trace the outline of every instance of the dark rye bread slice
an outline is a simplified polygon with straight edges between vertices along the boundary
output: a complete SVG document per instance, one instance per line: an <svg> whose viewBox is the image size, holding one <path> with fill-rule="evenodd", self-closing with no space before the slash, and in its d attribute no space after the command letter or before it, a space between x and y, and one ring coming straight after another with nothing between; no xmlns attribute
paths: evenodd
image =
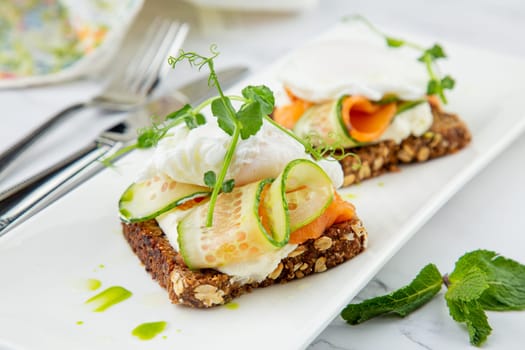
<svg viewBox="0 0 525 350"><path fill-rule="evenodd" d="M431 159L454 153L468 145L471 140L471 135L465 123L455 114L451 114L444 111L438 106L431 105L433 117L433 123L430 129L420 137L410 136L399 144L389 140L370 145L350 149L350 151L358 155L361 161L361 166L357 168L358 162L355 157L345 157L341 161L344 173L344 186L348 186L390 171L399 171L398 165L405 163L424 162Z"/></svg>
<svg viewBox="0 0 525 350"><path fill-rule="evenodd" d="M323 235L315 240L311 239L300 245L286 257L266 279L259 283L241 284L230 276L212 269L205 269L192 271L185 265L180 254L173 249L165 235L154 220L131 224L123 223L123 233L129 244L150 274L163 288L167 289L170 300L174 303L199 308L206 308L227 303L234 298L250 291L255 288L264 287L279 283L283 283L315 273L323 272L350 259L363 251L367 243L367 233L360 220L356 217L352 220L334 225L325 231Z"/></svg>

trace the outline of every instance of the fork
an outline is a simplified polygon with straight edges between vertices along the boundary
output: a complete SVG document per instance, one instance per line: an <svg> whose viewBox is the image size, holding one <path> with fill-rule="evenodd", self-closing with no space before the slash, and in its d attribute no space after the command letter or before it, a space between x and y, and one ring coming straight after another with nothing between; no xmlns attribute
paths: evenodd
<svg viewBox="0 0 525 350"><path fill-rule="evenodd" d="M56 114L13 145L0 155L0 179L5 174L8 167L17 157L39 138L74 112L90 107L99 108L108 112L122 112L131 110L144 104L158 82L161 65L165 62L168 52L176 52L181 46L188 32L189 28L187 24L156 17L149 26L136 51L138 55L133 55L128 61L119 63L111 75L109 82L101 94L89 100L71 105Z"/></svg>

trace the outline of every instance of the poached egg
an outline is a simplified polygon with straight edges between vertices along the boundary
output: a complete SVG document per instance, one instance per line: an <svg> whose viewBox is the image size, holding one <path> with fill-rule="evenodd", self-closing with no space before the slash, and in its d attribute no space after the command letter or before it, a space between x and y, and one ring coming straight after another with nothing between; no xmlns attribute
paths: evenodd
<svg viewBox="0 0 525 350"><path fill-rule="evenodd" d="M364 96L371 100L378 100L387 94L393 94L404 100L413 100L425 97L428 78L424 64L416 60L418 52L405 48L394 48L388 47L383 38L360 22L339 24L333 31L314 42L292 53L282 66L278 69L277 78L295 95L303 99L317 103L335 99L346 94Z"/></svg>
<svg viewBox="0 0 525 350"><path fill-rule="evenodd" d="M227 149L232 138L219 128L215 119L211 119L205 125L189 130L183 123L170 130L167 136L160 141L155 150L150 162L140 179L145 179L160 173L164 173L174 180L179 182L205 186L204 179L204 173L211 170L218 174L221 170ZM301 144L271 124L265 121L258 133L245 140L239 139L234 156L227 173L226 179L234 179L236 186L240 186L267 178L276 178L290 161L297 159L312 159L305 151ZM334 187L339 188L343 182L343 172L340 164L334 160L323 159L317 162L330 177Z"/></svg>
<svg viewBox="0 0 525 350"><path fill-rule="evenodd" d="M216 120L212 119L202 126L189 130L184 123L171 129L166 137L161 140L155 150L146 171L140 177L144 179L159 173L164 173L176 181L204 186L204 173L208 171L220 172L231 137L218 127ZM270 177L276 178L290 161L301 158L311 159L301 144L268 122L264 122L258 133L245 140L240 139L226 177L235 179L236 187ZM256 260L248 262L226 264L216 269L233 277L233 281L243 284L263 280L277 267L281 260L298 246L294 244L288 244L281 248L263 255ZM156 218L159 225L173 247L178 251L178 225L191 209L187 210L174 209L163 214ZM322 160L317 162L330 177L335 187L340 187L343 182L343 173L340 163L334 160Z"/></svg>

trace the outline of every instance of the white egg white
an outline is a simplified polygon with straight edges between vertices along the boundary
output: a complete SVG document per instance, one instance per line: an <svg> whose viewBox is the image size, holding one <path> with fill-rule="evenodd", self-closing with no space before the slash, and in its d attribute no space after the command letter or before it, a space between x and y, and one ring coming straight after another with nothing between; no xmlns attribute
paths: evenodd
<svg viewBox="0 0 525 350"><path fill-rule="evenodd" d="M157 146L145 173L141 175L142 179L147 178L159 173L165 174L179 182L204 186L203 174L211 170L218 174L221 169L227 149L231 141L231 137L218 127L216 120L212 119L202 126L190 130L184 125L180 125L169 131L168 136L162 139ZM311 159L301 144L271 124L264 122L258 133L245 140L239 140L236 150L227 174L226 179L234 179L237 186L261 180L267 178L276 178L290 161L297 159ZM331 178L333 185L337 188L343 184L343 173L339 162L323 160L318 163Z"/></svg>
<svg viewBox="0 0 525 350"><path fill-rule="evenodd" d="M378 100L386 94L394 94L402 99L409 100L419 99L425 95L428 78L424 65L417 61L417 53L406 49L392 48L387 46L384 39L361 23L340 25L328 35L294 52L278 70L277 77L293 94L303 99L318 103L337 98L345 94L361 95L373 100Z"/></svg>

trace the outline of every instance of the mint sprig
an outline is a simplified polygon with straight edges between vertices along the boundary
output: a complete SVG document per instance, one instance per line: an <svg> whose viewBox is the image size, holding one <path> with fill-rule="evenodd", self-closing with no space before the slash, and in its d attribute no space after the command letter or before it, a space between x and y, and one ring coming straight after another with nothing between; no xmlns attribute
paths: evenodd
<svg viewBox="0 0 525 350"><path fill-rule="evenodd" d="M388 314L396 314L403 317L426 303L440 291L442 283L442 278L440 273L434 264L429 264L423 268L414 280L408 285L394 292L384 296L369 299L359 304L350 304L341 312L341 316L351 325L356 325L378 316Z"/></svg>
<svg viewBox="0 0 525 350"><path fill-rule="evenodd" d="M452 273L443 277L435 265L431 264L425 266L410 284L390 294L373 298L358 304L349 304L341 313L342 318L352 325L356 325L377 316L388 314L395 314L403 317L431 300L440 290L443 283L448 288L445 298L451 316L455 321L466 324L471 344L479 346L485 341L492 331L485 311L490 310L496 311L525 310L525 266L513 260L500 256L494 252L486 250L477 250L467 253L459 258Z"/></svg>
<svg viewBox="0 0 525 350"><path fill-rule="evenodd" d="M362 22L376 34L384 38L386 45L393 48L408 47L419 51L422 53L418 60L425 64L426 69L429 76L429 80L427 84L427 95L438 95L443 103L447 104L447 99L445 95L445 90L449 90L453 89L455 85L455 81L452 77L448 75L442 78L438 75L436 67L436 61L448 57L441 45L435 44L428 48L426 48L420 45L397 37L390 36L380 30L367 19L360 15L352 15L343 18L344 21L357 20Z"/></svg>
<svg viewBox="0 0 525 350"><path fill-rule="evenodd" d="M512 310L521 310L525 309L525 266L513 260L501 256L494 252L485 250L479 250L465 255L459 259L456 264L455 271L465 271L472 267L478 267L485 275L487 280L488 288L482 295L479 301L485 310L501 311ZM452 281L462 278L457 272L451 274L449 278Z"/></svg>
<svg viewBox="0 0 525 350"><path fill-rule="evenodd" d="M210 48L211 56L205 56L192 52L186 52L182 51L178 57L170 57L168 62L174 69L178 62L186 60L193 66L200 70L206 65L210 72L208 83L216 88L219 96L210 101L212 114L217 118L219 127L226 133L232 137L231 141L226 152L222 168L216 178L211 195L209 209L206 220L206 224L209 228L213 222L213 214L218 195L221 191L225 189L230 193L233 188L234 183L230 180L223 189L223 186L228 169L232 161L235 150L240 138L245 139L255 134L261 128L265 110L260 105L259 100L264 100L268 98L267 96L269 89L265 87L253 87L249 86L245 88L253 98L244 100L244 102L238 111L233 107L230 97L225 96L217 77L214 67L214 60L219 54L214 44ZM273 94L271 93L273 101Z"/></svg>

